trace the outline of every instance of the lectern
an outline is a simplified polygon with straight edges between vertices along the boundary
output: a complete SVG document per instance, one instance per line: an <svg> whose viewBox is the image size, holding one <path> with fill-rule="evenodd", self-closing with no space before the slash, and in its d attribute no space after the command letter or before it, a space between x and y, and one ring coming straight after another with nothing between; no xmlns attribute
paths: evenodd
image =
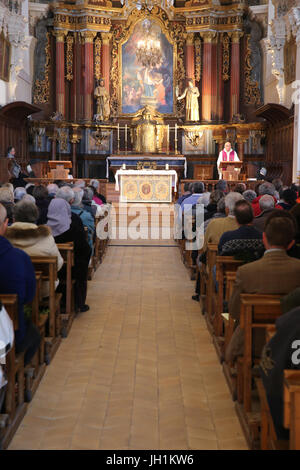
<svg viewBox="0 0 300 470"><path fill-rule="evenodd" d="M241 169L243 162L241 161L225 162L221 161L219 165L219 170L221 170L222 176L223 179L227 181L238 181Z"/></svg>
<svg viewBox="0 0 300 470"><path fill-rule="evenodd" d="M72 167L72 162L70 161L57 161L50 160L48 163L50 168L50 172L48 173L48 177L54 179L68 179L69 173L69 169L73 168Z"/></svg>

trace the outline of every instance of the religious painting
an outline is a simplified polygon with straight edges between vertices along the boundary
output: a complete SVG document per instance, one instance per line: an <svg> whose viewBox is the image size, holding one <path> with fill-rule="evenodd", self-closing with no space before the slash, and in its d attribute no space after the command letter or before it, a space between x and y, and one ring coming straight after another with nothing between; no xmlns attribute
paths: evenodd
<svg viewBox="0 0 300 470"><path fill-rule="evenodd" d="M291 36L288 42L287 40L284 47L284 71L285 85L288 85L292 83L296 78L296 56L297 48L295 38L294 36Z"/></svg>
<svg viewBox="0 0 300 470"><path fill-rule="evenodd" d="M134 113L147 105L153 107L161 113L170 114L173 112L173 46L168 40L157 23L148 19L144 19L137 24L131 36L122 46L122 113L127 114Z"/></svg>

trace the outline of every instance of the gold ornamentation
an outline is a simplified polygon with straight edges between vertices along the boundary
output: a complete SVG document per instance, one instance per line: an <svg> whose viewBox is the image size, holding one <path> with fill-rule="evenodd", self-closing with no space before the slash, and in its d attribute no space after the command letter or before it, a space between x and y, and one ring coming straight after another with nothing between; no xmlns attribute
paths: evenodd
<svg viewBox="0 0 300 470"><path fill-rule="evenodd" d="M97 129L96 131L92 133L92 135L95 141L96 146L101 146L104 140L107 139L107 133L102 133L101 129Z"/></svg>
<svg viewBox="0 0 300 470"><path fill-rule="evenodd" d="M68 81L72 81L73 79L73 47L74 39L73 35L68 35L66 41L67 45L66 56L66 69L67 73L66 74L66 78Z"/></svg>
<svg viewBox="0 0 300 470"><path fill-rule="evenodd" d="M138 194L138 188L137 183L138 182L130 180L131 181L126 181L124 184L123 195L129 200L134 200L137 198Z"/></svg>
<svg viewBox="0 0 300 470"><path fill-rule="evenodd" d="M98 37L97 37L94 43L94 62L95 78L96 80L100 80L101 76L101 39Z"/></svg>
<svg viewBox="0 0 300 470"><path fill-rule="evenodd" d="M222 69L222 77L223 81L228 81L230 77L229 69L230 65L230 39L228 35L229 34L224 33L223 35L222 33L223 56Z"/></svg>
<svg viewBox="0 0 300 470"><path fill-rule="evenodd" d="M68 149L68 129L66 128L59 128L58 131L58 143L59 141L61 151L67 151Z"/></svg>
<svg viewBox="0 0 300 470"><path fill-rule="evenodd" d="M197 38L195 41L195 80L200 82L201 78L202 58L201 56L202 44L202 43L200 38Z"/></svg>
<svg viewBox="0 0 300 470"><path fill-rule="evenodd" d="M204 32L200 33L200 34L203 39L204 43L212 43L213 41L216 37L217 33L214 31L207 31L209 32Z"/></svg>
<svg viewBox="0 0 300 470"><path fill-rule="evenodd" d="M83 31L85 32L81 32L81 35L84 40L84 43L87 44L93 44L94 39L96 35L96 33L92 31Z"/></svg>
<svg viewBox="0 0 300 470"><path fill-rule="evenodd" d="M204 132L199 130L198 131L196 127L196 130L192 130L186 129L184 131L185 136L189 143L194 147L198 147L201 140Z"/></svg>
<svg viewBox="0 0 300 470"><path fill-rule="evenodd" d="M249 43L250 39L249 33L246 38L246 46L245 69L245 92L244 99L246 104L250 104L259 105L261 104L261 95L258 83L257 81L252 81L251 76L252 67L251 62L251 51Z"/></svg>
<svg viewBox="0 0 300 470"><path fill-rule="evenodd" d="M137 23L147 18L156 22L160 25L162 31L173 46L174 80L174 110L177 116L184 116L184 103L178 101L176 105L175 88L177 84L181 90L184 86L185 74L184 60L185 28L181 22L171 22L163 9L156 5L150 11L144 8L140 10L136 9L132 10L128 18L125 26L119 23L112 26L112 33L113 37L111 57L111 72L110 76L111 82L111 116L117 116L121 113L122 93L122 85L121 81L122 73L122 46L130 37Z"/></svg>
<svg viewBox="0 0 300 470"><path fill-rule="evenodd" d="M156 170L157 168L157 164L156 162L146 161L141 161L137 163L137 170L143 170L147 169L152 170Z"/></svg>
<svg viewBox="0 0 300 470"><path fill-rule="evenodd" d="M37 79L34 84L33 99L34 104L42 104L49 103L50 97L50 33L47 33L47 41L45 49L45 54L46 58L44 72L44 79L42 80Z"/></svg>

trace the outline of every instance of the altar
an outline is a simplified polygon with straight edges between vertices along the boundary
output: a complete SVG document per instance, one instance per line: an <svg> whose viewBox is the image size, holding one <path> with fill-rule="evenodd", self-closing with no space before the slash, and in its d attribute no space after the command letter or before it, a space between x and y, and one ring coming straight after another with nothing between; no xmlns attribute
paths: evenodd
<svg viewBox="0 0 300 470"><path fill-rule="evenodd" d="M120 191L120 202L143 203L171 203L173 190L177 193L177 185L178 179L176 170L127 170L119 169L115 175L116 185L115 187L116 191Z"/></svg>

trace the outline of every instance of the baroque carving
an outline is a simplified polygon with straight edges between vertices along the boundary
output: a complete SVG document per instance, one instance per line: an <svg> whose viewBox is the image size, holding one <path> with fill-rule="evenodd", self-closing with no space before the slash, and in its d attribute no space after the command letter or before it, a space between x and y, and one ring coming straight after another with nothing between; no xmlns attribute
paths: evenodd
<svg viewBox="0 0 300 470"><path fill-rule="evenodd" d="M95 78L96 80L100 80L101 76L101 39L98 37L97 37L94 43L94 70Z"/></svg>
<svg viewBox="0 0 300 470"><path fill-rule="evenodd" d="M47 40L45 48L45 55L44 78L42 79L37 78L34 85L33 100L34 104L44 104L49 102L50 96L50 33L47 33L46 36Z"/></svg>
<svg viewBox="0 0 300 470"><path fill-rule="evenodd" d="M200 82L201 78L202 58L202 43L200 38L196 38L195 43L195 80Z"/></svg>
<svg viewBox="0 0 300 470"><path fill-rule="evenodd" d="M66 53L66 78L68 81L72 81L73 79L73 47L74 39L73 35L68 35L66 41L67 46Z"/></svg>
<svg viewBox="0 0 300 470"><path fill-rule="evenodd" d="M261 96L258 82L252 80L251 76L252 72L251 57L251 51L249 41L250 43L250 35L246 35L246 46L245 69L245 95L244 97L246 105L247 104L261 105Z"/></svg>
<svg viewBox="0 0 300 470"><path fill-rule="evenodd" d="M222 57L222 75L223 81L228 81L230 77L229 69L230 67L230 39L228 35L229 34L224 33L222 36L223 53Z"/></svg>

